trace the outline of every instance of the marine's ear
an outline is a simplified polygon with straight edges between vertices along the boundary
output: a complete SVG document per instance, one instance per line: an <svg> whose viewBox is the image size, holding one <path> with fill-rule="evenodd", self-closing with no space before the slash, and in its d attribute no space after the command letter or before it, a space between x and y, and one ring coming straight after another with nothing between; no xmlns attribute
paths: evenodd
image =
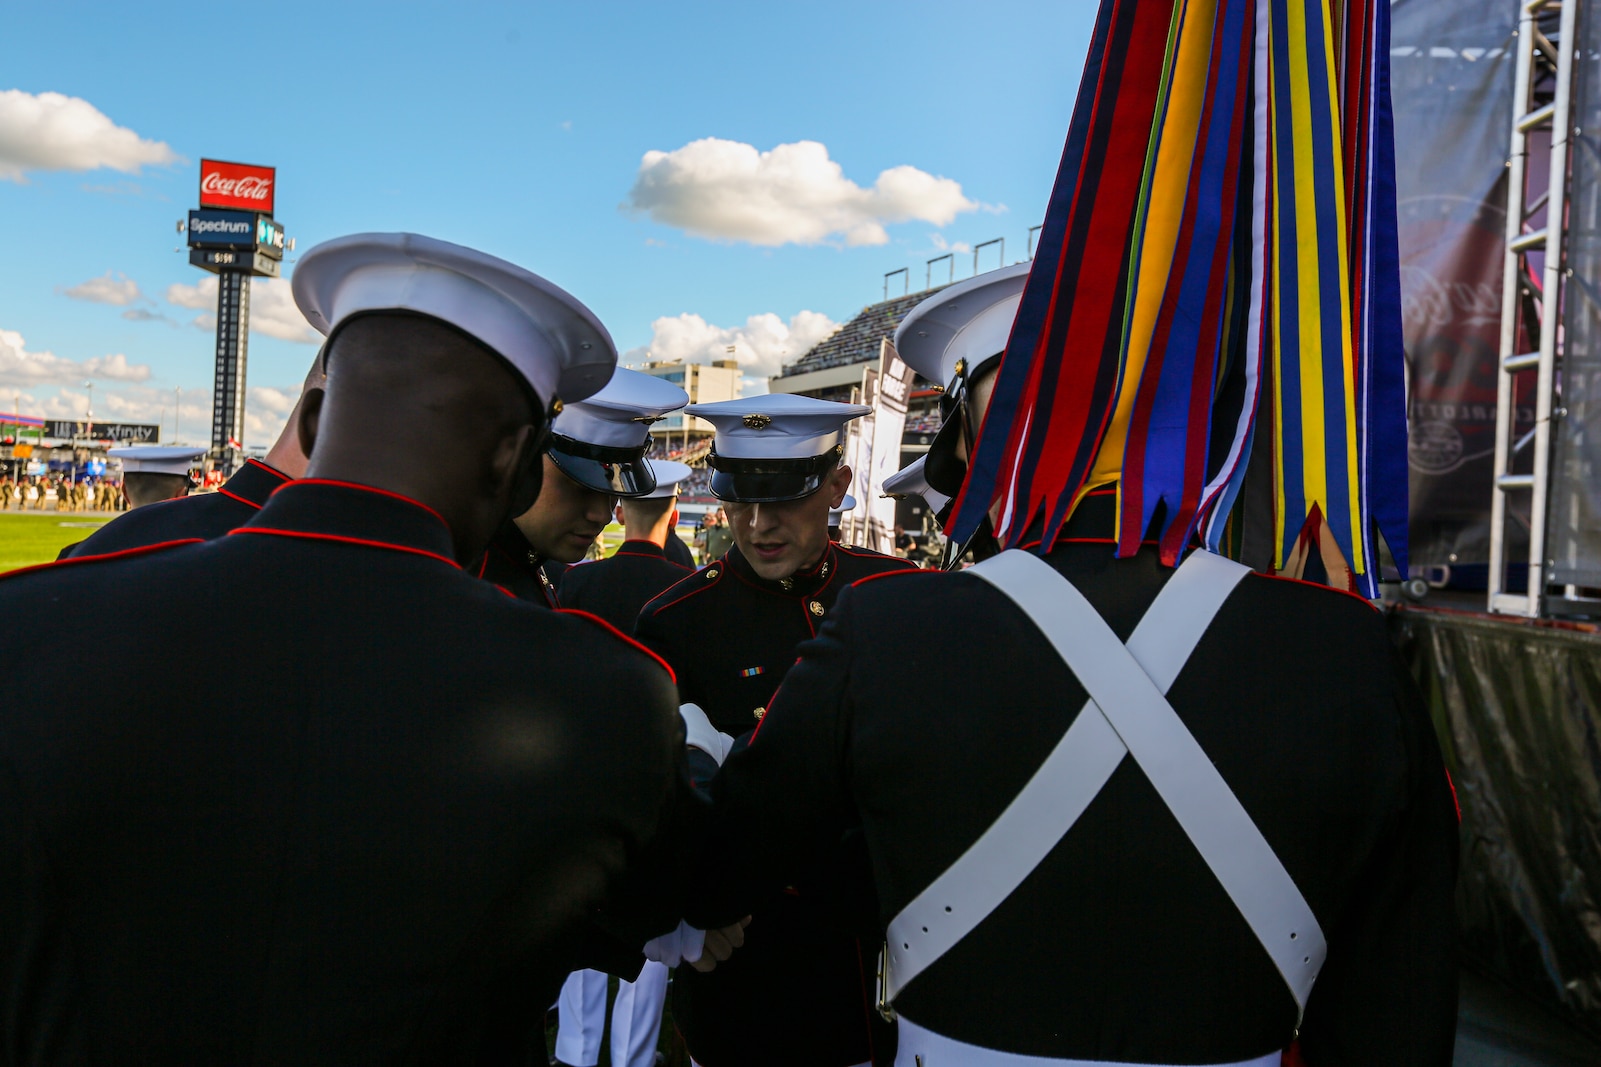
<svg viewBox="0 0 1601 1067"><path fill-rule="evenodd" d="M524 425L503 438L497 450L492 470L495 486L505 486L509 504L508 515L512 517L520 516L532 508L540 494L544 475L543 453L548 434L544 426Z"/></svg>
<svg viewBox="0 0 1601 1067"><path fill-rule="evenodd" d="M320 413L327 392L321 387L312 387L305 390L298 406L296 432L303 455L309 459L312 456L320 424Z"/></svg>

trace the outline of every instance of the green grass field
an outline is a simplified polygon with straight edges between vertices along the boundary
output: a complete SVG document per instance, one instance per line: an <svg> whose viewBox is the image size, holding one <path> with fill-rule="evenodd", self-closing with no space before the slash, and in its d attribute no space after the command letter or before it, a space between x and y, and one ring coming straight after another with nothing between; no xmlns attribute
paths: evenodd
<svg viewBox="0 0 1601 1067"><path fill-rule="evenodd" d="M86 538L112 517L106 513L71 513L0 511L0 573L20 567L53 561L63 547ZM603 542L608 556L623 542L623 528L614 522L605 532ZM690 544L694 532L692 527L679 526L679 536Z"/></svg>
<svg viewBox="0 0 1601 1067"><path fill-rule="evenodd" d="M112 517L107 513L29 512L4 511L0 513L0 573L20 567L53 561L63 547L85 539Z"/></svg>

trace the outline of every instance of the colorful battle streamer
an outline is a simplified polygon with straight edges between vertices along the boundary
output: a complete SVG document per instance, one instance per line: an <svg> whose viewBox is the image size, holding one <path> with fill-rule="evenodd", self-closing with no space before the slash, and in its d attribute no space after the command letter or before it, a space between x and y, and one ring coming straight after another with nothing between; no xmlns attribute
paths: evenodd
<svg viewBox="0 0 1601 1067"><path fill-rule="evenodd" d="M1375 593L1378 531L1405 567L1406 472L1392 134L1388 86L1388 6L1376 0L1331 6L1329 0L1103 0L1044 232L950 532L962 542L1000 500L996 537L1008 548L1036 535L1048 546L1085 492L1115 481L1119 496L1119 552L1127 555L1153 533L1168 564L1198 540L1215 550L1225 546L1225 525L1243 509L1241 486L1251 463L1271 463L1272 570L1299 574L1315 554L1329 583Z"/></svg>

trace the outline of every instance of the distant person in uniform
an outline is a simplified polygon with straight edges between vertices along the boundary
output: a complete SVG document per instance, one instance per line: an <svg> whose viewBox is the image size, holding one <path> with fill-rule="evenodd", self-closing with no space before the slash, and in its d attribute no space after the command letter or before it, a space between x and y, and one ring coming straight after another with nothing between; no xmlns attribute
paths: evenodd
<svg viewBox="0 0 1601 1067"><path fill-rule="evenodd" d="M1104 486L1083 499L1052 547L1008 551L967 571L860 583L844 596L819 639L807 645L748 748L731 755L712 784L719 819L701 858L695 923L741 913L821 860L842 829L861 824L871 853L877 904L887 929L883 987L899 1022L899 1065L1207 1064L1276 1067L1293 1041L1308 1067L1446 1067L1452 1058L1457 993L1453 901L1458 834L1451 790L1426 709L1371 605L1341 591L1267 577L1199 549L1173 572L1151 542L1127 559L1114 556L1115 496ZM908 314L895 341L902 359L961 399L952 462L962 465L995 383L991 359L1006 345L1027 265L949 287Z"/></svg>
<svg viewBox="0 0 1601 1067"><path fill-rule="evenodd" d="M642 608L657 595L686 576L692 570L668 560L665 546L676 514L678 487L690 469L684 464L669 460L648 460L656 486L644 496L621 499L614 516L624 527L624 540L620 548L604 560L567 569L558 590L562 606L598 615L625 632L631 632Z"/></svg>
<svg viewBox="0 0 1601 1067"><path fill-rule="evenodd" d="M704 531L704 545L705 557L703 563L722 558L733 543L733 537L725 510L720 507L708 514L708 521Z"/></svg>
<svg viewBox="0 0 1601 1067"><path fill-rule="evenodd" d="M311 391L322 387L324 376L320 351L303 381L301 396L274 444L261 461L249 459L214 493L195 494L130 512L104 526L87 539L64 550L62 558L114 552L185 538L211 539L223 535L247 522L264 506L271 494L285 483L303 475L308 461L300 445L297 428L300 408Z"/></svg>
<svg viewBox="0 0 1601 1067"><path fill-rule="evenodd" d="M681 521L676 506L670 517L667 535L663 547L667 560L693 570L697 565L692 552L679 535L676 529Z"/></svg>
<svg viewBox="0 0 1601 1067"><path fill-rule="evenodd" d="M841 528L844 515L855 510L857 503L855 498L848 493L844 497L839 507L830 509L828 516L828 535L830 540L837 543L842 541Z"/></svg>
<svg viewBox="0 0 1601 1067"><path fill-rule="evenodd" d="M552 1001L568 971L597 964L637 973L639 944L676 922L671 863L690 792L672 674L657 658L589 617L534 609L466 573L505 516L525 510L538 493L547 414L563 395L579 402L609 379L617 354L604 328L579 301L528 271L473 250L410 234L363 234L327 242L300 257L292 290L306 319L328 335L326 388L309 391L297 421L309 468L231 536L124 555L75 558L0 578L0 609L10 618L40 618L56 604L92 605L107 618L140 621L120 636L120 672L71 672L64 686L24 680L9 689L0 742L0 1048L16 1063L523 1064L544 1049L527 1004ZM246 650L201 681L172 667L173 634L223 635ZM61 626L28 628L11 646L27 662L65 662L79 650L80 633Z"/></svg>
<svg viewBox="0 0 1601 1067"><path fill-rule="evenodd" d="M132 446L110 449L107 454L122 463L124 490L130 510L164 501L185 497L199 484L198 471L205 458L205 449L191 446Z"/></svg>
<svg viewBox="0 0 1601 1067"><path fill-rule="evenodd" d="M778 394L690 406L685 411L714 424L711 491L724 504L734 543L725 553L656 597L640 614L635 635L675 666L698 779L709 778L722 756L749 736L795 659L798 644L815 636L845 586L874 574L911 567L903 560L833 543L828 537L828 512L842 503L853 473L843 462L844 427L871 409L795 395ZM673 1017L695 1061L703 1067L852 1067L872 1059L881 1034L874 1033L869 965L876 934L863 945L851 923L860 914L838 915L833 888L801 875L790 892L776 892L754 903L743 949L709 975L680 969L673 983Z"/></svg>
<svg viewBox="0 0 1601 1067"><path fill-rule="evenodd" d="M688 402L687 394L676 385L640 372L620 368L600 392L581 403L567 404L556 417L543 463L543 487L535 505L502 524L477 569L480 576L517 596L552 608L560 606L555 588L567 566L584 559L611 520L618 499L644 495L656 487L645 457L651 444L649 425Z"/></svg>

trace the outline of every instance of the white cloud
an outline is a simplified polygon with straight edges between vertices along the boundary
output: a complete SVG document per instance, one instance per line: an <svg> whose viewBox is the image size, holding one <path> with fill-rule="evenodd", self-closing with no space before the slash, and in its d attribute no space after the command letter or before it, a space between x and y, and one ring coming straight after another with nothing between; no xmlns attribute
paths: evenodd
<svg viewBox="0 0 1601 1067"><path fill-rule="evenodd" d="M129 321L139 322L156 321L166 322L171 325L176 325L170 317L143 307L136 307L123 311L121 317Z"/></svg>
<svg viewBox="0 0 1601 1067"><path fill-rule="evenodd" d="M141 382L149 379L151 372L148 365L131 363L120 353L78 361L58 356L48 351L37 352L26 349L24 336L15 331L0 329L0 385L13 387L77 383L87 378L98 378L126 382Z"/></svg>
<svg viewBox="0 0 1601 1067"><path fill-rule="evenodd" d="M142 295L137 283L122 274L108 271L105 275L90 279L78 285L64 289L65 295L74 299L125 307L138 301Z"/></svg>
<svg viewBox="0 0 1601 1067"><path fill-rule="evenodd" d="M253 332L291 342L314 344L320 343L322 337L305 319L294 302L289 281L281 278L254 278L252 284L250 298L250 327ZM208 275L195 285L176 283L169 286L166 292L166 302L181 307L209 311L216 306L218 283L216 276ZM200 315L193 323L198 329L214 329L214 315Z"/></svg>
<svg viewBox="0 0 1601 1067"><path fill-rule="evenodd" d="M973 247L965 242L948 243L942 234L936 232L931 235L931 241L935 250L942 252L947 252L955 254L964 254L971 253Z"/></svg>
<svg viewBox="0 0 1601 1067"><path fill-rule="evenodd" d="M840 235L847 245L882 245L889 240L885 225L914 219L945 226L960 213L983 207L965 196L958 182L904 165L883 171L870 189L848 179L822 143L810 141L782 144L764 153L744 143L707 137L670 152L650 151L644 155L626 206L655 220L704 238L743 241L758 245L818 244Z"/></svg>
<svg viewBox="0 0 1601 1067"><path fill-rule="evenodd" d="M16 89L0 91L0 178L24 183L27 171L50 170L82 171L105 168L136 174L143 166L171 164L182 160L166 143L144 139L131 130L118 125L84 99L51 92L32 94Z"/></svg>
<svg viewBox="0 0 1601 1067"><path fill-rule="evenodd" d="M656 319L652 324L652 340L649 345L629 350L621 359L626 364L639 364L648 360L702 363L736 358L747 378L762 380L778 373L784 363L793 362L816 344L836 331L840 326L822 313L806 310L795 315L786 322L775 313L751 315L742 326L722 327L708 323L700 315L688 313Z"/></svg>

